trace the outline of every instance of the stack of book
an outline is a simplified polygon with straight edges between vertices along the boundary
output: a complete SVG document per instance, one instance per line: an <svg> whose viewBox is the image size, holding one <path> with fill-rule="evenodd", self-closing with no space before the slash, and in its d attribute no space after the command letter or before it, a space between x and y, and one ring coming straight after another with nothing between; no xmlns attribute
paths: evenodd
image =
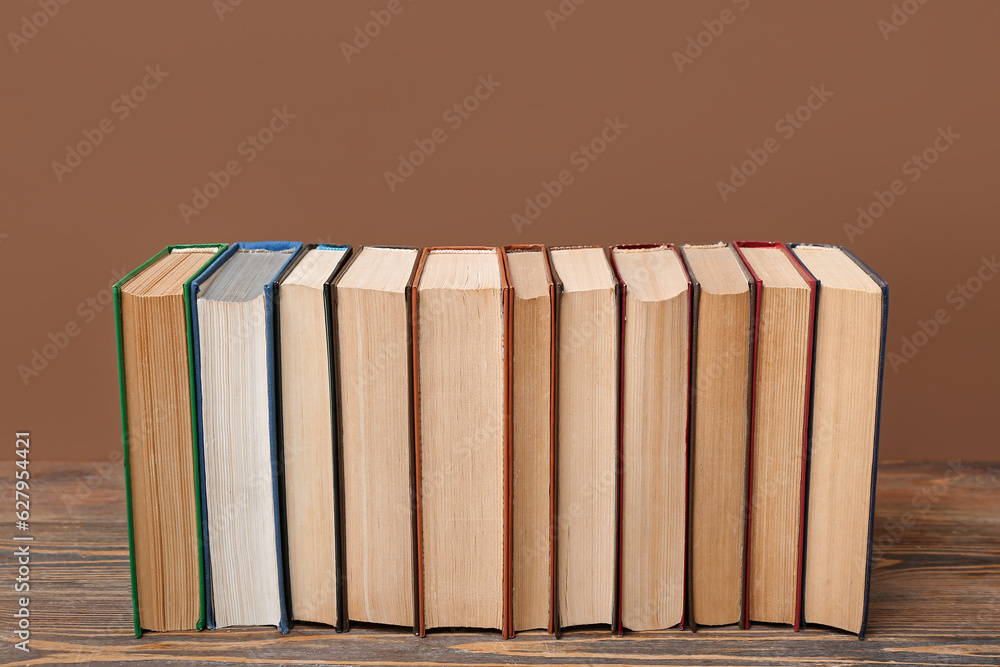
<svg viewBox="0 0 1000 667"><path fill-rule="evenodd" d="M432 628L493 628L509 638L519 631L601 624L616 632L766 622L801 627L805 621L865 634L888 296L887 284L843 247L751 242L686 245L446 247L361 247L270 242L167 247L114 286L135 632L273 624L286 633L292 621L320 622L346 631L351 622L410 627L419 635Z"/></svg>

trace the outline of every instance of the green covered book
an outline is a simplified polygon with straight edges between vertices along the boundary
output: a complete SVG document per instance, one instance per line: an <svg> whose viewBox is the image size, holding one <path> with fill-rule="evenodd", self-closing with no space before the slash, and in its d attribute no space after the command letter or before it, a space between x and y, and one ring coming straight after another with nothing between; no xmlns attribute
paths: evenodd
<svg viewBox="0 0 1000 667"><path fill-rule="evenodd" d="M119 281L113 288L114 298L128 520L131 586L136 637L145 629L157 631L203 629L205 625L205 595L194 383L194 366L189 283L226 249L226 244L168 246Z"/></svg>

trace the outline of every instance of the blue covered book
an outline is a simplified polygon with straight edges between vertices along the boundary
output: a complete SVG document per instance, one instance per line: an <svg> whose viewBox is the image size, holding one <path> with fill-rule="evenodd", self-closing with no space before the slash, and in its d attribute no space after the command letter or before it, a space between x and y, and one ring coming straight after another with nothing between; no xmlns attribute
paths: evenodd
<svg viewBox="0 0 1000 667"><path fill-rule="evenodd" d="M197 419L208 627L274 625L287 633L288 620L281 526L276 376L276 323L274 303L275 284L294 265L303 244L287 242L235 243L190 284L196 385Z"/></svg>
<svg viewBox="0 0 1000 667"><path fill-rule="evenodd" d="M817 282L817 295L812 398L809 442L803 607L802 622L833 626L864 636L869 606L875 496L888 308L888 284L845 247L791 243L792 251Z"/></svg>

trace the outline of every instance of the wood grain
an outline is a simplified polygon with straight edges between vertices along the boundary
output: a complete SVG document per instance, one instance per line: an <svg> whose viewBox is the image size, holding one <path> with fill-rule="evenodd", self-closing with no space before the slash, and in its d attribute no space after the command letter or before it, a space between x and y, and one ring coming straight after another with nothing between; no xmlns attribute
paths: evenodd
<svg viewBox="0 0 1000 667"><path fill-rule="evenodd" d="M423 640L404 630L360 626L343 635L323 625L299 624L284 638L276 629L232 629L187 633L148 633L138 640L132 636L123 482L119 457L96 463L32 463L31 570L31 652L26 654L11 647L16 559L11 558L13 527L3 536L5 560L1 573L2 665L88 664L115 665L137 660L212 665L239 663L262 665L290 664L495 665L522 664L810 665L901 664L936 665L997 665L1000 661L1000 464L885 464L880 466L870 620L866 640L814 625L797 634L787 626L755 625L745 632L733 627L700 630L697 634L677 630L626 634L625 638L613 638L607 628L567 631L559 640L535 631L504 642L497 633L431 632ZM5 508L13 506L13 463L1 463L0 497Z"/></svg>

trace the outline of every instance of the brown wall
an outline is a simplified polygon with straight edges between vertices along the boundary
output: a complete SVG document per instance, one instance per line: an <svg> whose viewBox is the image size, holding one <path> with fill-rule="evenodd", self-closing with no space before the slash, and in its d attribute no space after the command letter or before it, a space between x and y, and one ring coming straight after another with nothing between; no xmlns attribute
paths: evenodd
<svg viewBox="0 0 1000 667"><path fill-rule="evenodd" d="M0 4L0 29L30 36L0 45L3 121L0 149L0 261L5 289L2 402L7 434L30 428L35 459L109 459L120 445L110 282L167 244L270 239L352 243L446 244L675 242L756 239L848 244L891 284L890 354L937 312L946 323L904 365L886 370L882 459L997 459L996 344L1000 279L986 282L969 300L954 292L1000 250L997 200L1000 151L1000 4L990 1L897 3L899 29L882 34L896 7L890 0L816 3L715 0L711 2L586 2L552 27L560 1L502 2L243 2L220 16L211 2L69 2L36 31L22 21L41 11L39 1L11 0ZM232 159L242 171L188 224L178 208ZM383 174L439 127L446 140L392 192ZM564 169L574 178L532 224L518 231L510 219ZM769 139L777 151L724 202L716 183ZM848 238L845 227L897 178L901 195L864 233ZM38 376L23 382L17 369L67 326L76 334ZM402 10L347 62L340 46L387 4ZM252 161L238 146L269 123L274 107L295 116ZM52 166L103 120L114 128L70 173ZM457 128L446 110L476 92L480 76L499 84ZM904 163L935 143L940 127L959 135L925 172ZM593 162L573 152L601 134L607 118L627 125ZM679 72L673 56L706 26L723 31ZM832 93L798 129L776 123L808 101L814 86ZM116 99L144 81L152 88L133 110ZM147 66L168 73L159 83L146 73Z"/></svg>

